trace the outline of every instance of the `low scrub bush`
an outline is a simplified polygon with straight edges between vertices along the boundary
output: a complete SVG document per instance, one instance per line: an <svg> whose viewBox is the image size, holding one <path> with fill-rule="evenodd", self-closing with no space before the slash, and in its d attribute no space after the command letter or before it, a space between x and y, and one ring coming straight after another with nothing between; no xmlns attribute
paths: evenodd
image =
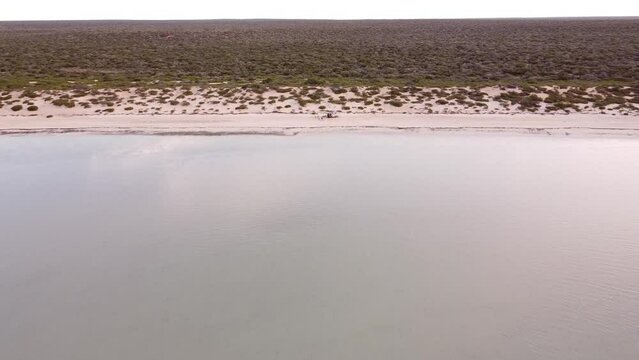
<svg viewBox="0 0 639 360"><path fill-rule="evenodd" d="M61 107L73 108L76 104L74 100L71 100L67 98L58 98L60 99L53 100L52 103L53 105Z"/></svg>

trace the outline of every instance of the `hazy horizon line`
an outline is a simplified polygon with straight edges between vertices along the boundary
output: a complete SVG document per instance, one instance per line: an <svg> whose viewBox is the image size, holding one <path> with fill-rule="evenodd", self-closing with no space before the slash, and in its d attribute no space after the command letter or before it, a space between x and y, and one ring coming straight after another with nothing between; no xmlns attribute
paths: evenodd
<svg viewBox="0 0 639 360"><path fill-rule="evenodd" d="M146 19L124 18L102 19L30 19L8 20L0 20L0 23L13 22L85 22L89 21L94 22L105 21L103 22L114 21L145 22L178 21L405 21L428 20L516 20L539 19L566 20L593 19L593 20L602 19L639 19L639 15L634 15L630 16L543 16L521 17L462 17L440 18L351 18L347 19L325 18L200 18L178 19Z"/></svg>

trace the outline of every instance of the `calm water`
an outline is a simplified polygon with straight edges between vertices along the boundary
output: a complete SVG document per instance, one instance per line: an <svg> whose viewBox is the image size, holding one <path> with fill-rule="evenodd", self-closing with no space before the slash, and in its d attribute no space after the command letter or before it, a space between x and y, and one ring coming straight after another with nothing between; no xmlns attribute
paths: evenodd
<svg viewBox="0 0 639 360"><path fill-rule="evenodd" d="M0 360L303 359L379 359L580 359L637 359L639 355L639 140L449 135L426 136L369 134L284 137L185 137L37 136L0 138Z"/></svg>

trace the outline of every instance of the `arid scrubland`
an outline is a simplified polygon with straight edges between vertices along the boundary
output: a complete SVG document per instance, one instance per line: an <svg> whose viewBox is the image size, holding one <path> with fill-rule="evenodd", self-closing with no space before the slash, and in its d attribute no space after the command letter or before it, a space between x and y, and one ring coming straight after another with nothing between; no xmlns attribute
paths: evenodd
<svg viewBox="0 0 639 360"><path fill-rule="evenodd" d="M340 21L142 21L0 22L0 115L191 114L292 113L313 114L325 111L346 113L485 114L529 113L560 114L577 113L635 115L639 113L639 21L630 18L606 19Z"/></svg>
<svg viewBox="0 0 639 360"><path fill-rule="evenodd" d="M215 21L140 21L12 22L0 22L0 89L28 87L66 88L74 84L83 84L103 88L161 85L174 86L176 82L203 85L227 82L232 85L257 84L327 86L457 86L480 85L593 85L633 83L639 81L639 21L632 18L620 19L437 20L371 21L297 21L289 20Z"/></svg>

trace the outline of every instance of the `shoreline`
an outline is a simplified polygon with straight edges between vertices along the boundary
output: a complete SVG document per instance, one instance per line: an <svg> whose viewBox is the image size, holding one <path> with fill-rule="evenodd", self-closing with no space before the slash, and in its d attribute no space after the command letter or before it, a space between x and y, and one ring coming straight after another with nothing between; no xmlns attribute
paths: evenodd
<svg viewBox="0 0 639 360"><path fill-rule="evenodd" d="M639 118L632 116L598 115L592 114L550 115L532 114L469 114L441 115L411 114L340 114L338 118L319 120L317 116L306 114L229 114L221 115L89 115L49 118L42 116L0 116L0 135L61 134L75 133L84 134L117 135L189 135L221 136L226 135L274 135L289 136L312 133L356 132L371 133L414 133L423 134L460 132L466 133L520 134L555 136L601 137L639 137Z"/></svg>

